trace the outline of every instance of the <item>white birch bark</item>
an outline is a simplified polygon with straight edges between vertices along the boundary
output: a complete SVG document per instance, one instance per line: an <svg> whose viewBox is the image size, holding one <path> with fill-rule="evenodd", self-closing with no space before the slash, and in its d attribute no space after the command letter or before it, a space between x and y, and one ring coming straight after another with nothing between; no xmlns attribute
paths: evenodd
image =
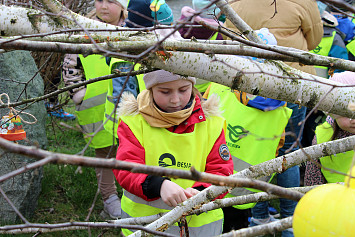
<svg viewBox="0 0 355 237"><path fill-rule="evenodd" d="M250 203L256 202L267 201L280 198L280 196L275 195L267 193L268 192L259 192L257 193L250 194L246 195L243 195L235 197L219 199L213 201L202 205L199 209L188 212L188 214L201 214L201 213L220 208L232 206L236 205L240 205ZM296 191L298 192L305 193L309 191L318 186L307 186L307 187L285 188L288 190Z"/></svg>
<svg viewBox="0 0 355 237"><path fill-rule="evenodd" d="M58 31L65 31L65 29L75 28L92 29L122 29L122 27L115 26L90 19L72 12L59 12L57 18L44 14L38 10L30 9L14 6L10 6L0 5L0 28L1 36L11 36L30 35L42 33L48 33ZM127 39L131 34L137 34L137 31L128 31L106 32L104 31L100 34L109 37L122 37ZM63 18L64 15L67 18Z"/></svg>
<svg viewBox="0 0 355 237"><path fill-rule="evenodd" d="M218 0L214 2L219 9L220 7L221 12L223 12L230 21L239 29L241 33L247 37L249 39L254 42L262 44L265 44L251 27L244 22L236 13L228 3L227 1L223 0Z"/></svg>
<svg viewBox="0 0 355 237"><path fill-rule="evenodd" d="M144 64L159 68L176 73L184 75L188 75L225 85L232 88L253 94L266 97L299 104L311 108L319 104L318 108L323 111L341 115L347 117L355 117L355 114L347 109L349 102L355 101L355 89L350 86L335 89L331 91L334 86L341 86L342 84L338 83L316 76L302 72L293 68L276 63L271 62L260 63L244 58L236 56L220 55L216 55L212 58L210 55L195 53L171 52L169 57L160 58L159 56L150 57L149 59L144 61Z"/></svg>
<svg viewBox="0 0 355 237"><path fill-rule="evenodd" d="M234 231L220 235L220 237L242 237L249 236L247 237L258 236L268 234L272 234L276 232L284 230L292 227L292 225L293 217L288 217L283 219L266 224L262 225L254 226L255 227L246 228Z"/></svg>

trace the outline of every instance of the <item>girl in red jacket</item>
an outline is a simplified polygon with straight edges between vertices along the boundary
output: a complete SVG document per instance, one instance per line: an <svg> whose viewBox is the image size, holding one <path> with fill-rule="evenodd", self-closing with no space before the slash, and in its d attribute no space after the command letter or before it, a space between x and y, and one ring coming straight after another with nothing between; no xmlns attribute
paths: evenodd
<svg viewBox="0 0 355 237"><path fill-rule="evenodd" d="M147 89L141 92L136 99L128 93L124 95L120 104L118 114L121 119L117 130L119 142L117 158L119 160L183 170L189 170L193 165L198 171L227 176L233 173L233 164L225 139L225 121L219 114L217 97L212 97L202 102L195 87L195 78L189 77L184 77L162 70L146 74L143 78ZM169 211L178 204L193 196L211 184L181 179L170 179L166 177L133 173L123 170L113 170L118 182L124 189L122 200L122 218L147 216ZM219 209L196 216L187 216L188 229L191 236L214 236L222 233L223 212ZM166 231L175 234L179 233L179 227L175 224ZM128 235L135 230L123 229L123 234Z"/></svg>

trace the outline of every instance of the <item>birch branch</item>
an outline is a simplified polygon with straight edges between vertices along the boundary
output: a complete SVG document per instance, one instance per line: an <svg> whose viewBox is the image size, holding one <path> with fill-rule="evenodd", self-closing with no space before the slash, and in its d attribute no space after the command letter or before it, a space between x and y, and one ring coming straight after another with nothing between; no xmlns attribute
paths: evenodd
<svg viewBox="0 0 355 237"><path fill-rule="evenodd" d="M72 12L69 14L61 11L57 17L62 16L71 17L66 22L61 22L51 19L54 17L44 14L38 10L24 8L20 7L0 5L0 28L1 36L7 36L30 35L41 33L47 33L59 31L63 31L63 27L70 28L76 28L77 24L71 19L75 19L82 27L89 29L106 29L115 30L124 29L123 27L119 27L93 20ZM118 37L127 39L128 41L130 36L140 34L146 34L135 31L121 31L109 32L105 31L100 34L112 38ZM64 27L61 23L65 23Z"/></svg>
<svg viewBox="0 0 355 237"><path fill-rule="evenodd" d="M247 36L247 38L254 42L261 44L265 44L251 27L244 22L236 13L228 3L224 0L217 0L215 3L216 5L237 28L241 31L243 35Z"/></svg>
<svg viewBox="0 0 355 237"><path fill-rule="evenodd" d="M315 161L319 158L336 154L346 151L354 150L355 142L355 136L351 136L344 139L340 139L328 142L323 143L308 147L297 150L284 156L278 157L273 159L254 166L252 166L239 172L240 177L256 178L270 175L274 173L280 173L293 166L298 165L306 161L311 160Z"/></svg>
<svg viewBox="0 0 355 237"><path fill-rule="evenodd" d="M304 64L328 66L331 64L332 68L355 71L355 62L353 61L323 56L299 50L295 50L288 48L277 46L272 46L279 52L272 52L266 49L259 49L255 47L248 46L238 43L237 45L232 44L228 41L218 42L219 44L214 43L183 41L173 40L168 39L161 44L162 49L173 51L194 52L198 53L215 54L236 55L249 56L273 60L278 60L290 62L299 62ZM14 38L6 39L0 39L0 48L10 50L23 50L53 52L70 53L89 55L92 54L104 54L107 56L113 56L101 50L94 45L85 43L90 43L90 39L84 35L75 35L62 34L53 36L31 38L31 40L19 40ZM135 55L155 45L157 41L150 33L145 36L137 36L129 37L130 41L122 37L114 37L110 38L94 32L91 36L96 42L107 42L96 44L104 49L116 52L128 52ZM286 53L292 55L283 55Z"/></svg>
<svg viewBox="0 0 355 237"><path fill-rule="evenodd" d="M220 237L243 237L247 236L249 237L254 236L258 236L268 234L273 234L280 231L290 228L292 228L292 225L293 217L288 217L283 219L266 224L256 226L248 228L246 228L234 231L220 235Z"/></svg>
<svg viewBox="0 0 355 237"><path fill-rule="evenodd" d="M104 54L107 56L113 56L102 51L93 45L83 43L90 43L86 36L82 35L79 35L68 37L68 35L59 35L55 37L44 37L40 40L51 40L49 41L35 41L39 39L37 38L29 40L15 40L11 41L4 39L0 39L0 48L8 50L24 50L49 52L72 53L88 55L93 54ZM285 56L279 53L274 53L269 51L241 45L223 45L189 42L182 42L174 40L167 40L162 43L161 48L167 50L174 51L195 52L211 54L219 54L251 56L261 58L282 60L287 61L298 62L299 60L293 57ZM102 43L96 44L103 48L115 52L128 52L132 54L137 54L146 50L153 46L157 43L156 39L148 39L150 38L140 39L143 37L131 37L131 41L126 41ZM99 41L103 37L95 33L92 38ZM355 62L349 61L348 66L353 66L355 70Z"/></svg>
<svg viewBox="0 0 355 237"><path fill-rule="evenodd" d="M68 223L52 224L39 224L31 223L22 225L18 225L4 226L0 227L0 234L14 234L37 233L45 233L63 231L76 230L80 230L92 228L100 228L104 229L111 228L127 228L146 231L149 233L160 236L175 237L174 235L153 230L150 230L142 226L135 225L121 224L105 222L66 222Z"/></svg>
<svg viewBox="0 0 355 237"><path fill-rule="evenodd" d="M175 73L192 76L225 85L231 88L257 95L298 104L311 108L318 104L318 109L323 111L332 113L347 117L355 117L355 113L347 109L349 102L355 101L355 89L350 85L341 84L297 70L286 65L274 64L273 62L259 63L242 57L223 55L215 55L215 58L208 55L196 53L171 52L165 57L159 57L159 53L142 62L146 65L159 68ZM324 100L320 101L321 98L334 87L336 87ZM340 88L337 86L346 86Z"/></svg>
<svg viewBox="0 0 355 237"><path fill-rule="evenodd" d="M219 199L213 201L202 205L199 209L190 211L184 214L185 215L200 214L208 211L231 206L236 205L240 205L249 203L267 201L280 198L280 196L272 194L270 194L266 192L260 192L251 194L245 195L243 195L235 197ZM285 188L287 189L285 190L290 190L305 193L319 186L308 186L306 187Z"/></svg>

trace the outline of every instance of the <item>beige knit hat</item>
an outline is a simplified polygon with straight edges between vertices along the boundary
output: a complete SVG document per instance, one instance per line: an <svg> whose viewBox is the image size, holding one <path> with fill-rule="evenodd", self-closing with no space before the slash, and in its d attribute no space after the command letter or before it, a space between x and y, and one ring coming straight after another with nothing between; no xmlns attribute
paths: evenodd
<svg viewBox="0 0 355 237"><path fill-rule="evenodd" d="M126 11L128 6L128 1L126 0L116 0L117 2L121 4L124 8Z"/></svg>
<svg viewBox="0 0 355 237"><path fill-rule="evenodd" d="M193 87L194 86L196 82L196 79L193 77L187 77L175 74L172 73L164 70L159 70L152 72L148 73L143 76L143 79L145 83L146 89L149 89L158 84L162 83L169 82L181 79L184 79L192 82Z"/></svg>

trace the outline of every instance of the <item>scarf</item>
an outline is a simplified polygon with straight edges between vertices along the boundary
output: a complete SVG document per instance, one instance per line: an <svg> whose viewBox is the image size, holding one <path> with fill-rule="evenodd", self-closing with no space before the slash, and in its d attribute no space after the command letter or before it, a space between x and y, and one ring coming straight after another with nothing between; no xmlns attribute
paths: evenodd
<svg viewBox="0 0 355 237"><path fill-rule="evenodd" d="M144 118L147 121L149 125L153 127L166 128L181 124L183 122L191 115L196 102L194 98L190 107L176 112L170 113L164 112L157 107L154 102L151 90L144 90L137 96L138 108L139 112Z"/></svg>

